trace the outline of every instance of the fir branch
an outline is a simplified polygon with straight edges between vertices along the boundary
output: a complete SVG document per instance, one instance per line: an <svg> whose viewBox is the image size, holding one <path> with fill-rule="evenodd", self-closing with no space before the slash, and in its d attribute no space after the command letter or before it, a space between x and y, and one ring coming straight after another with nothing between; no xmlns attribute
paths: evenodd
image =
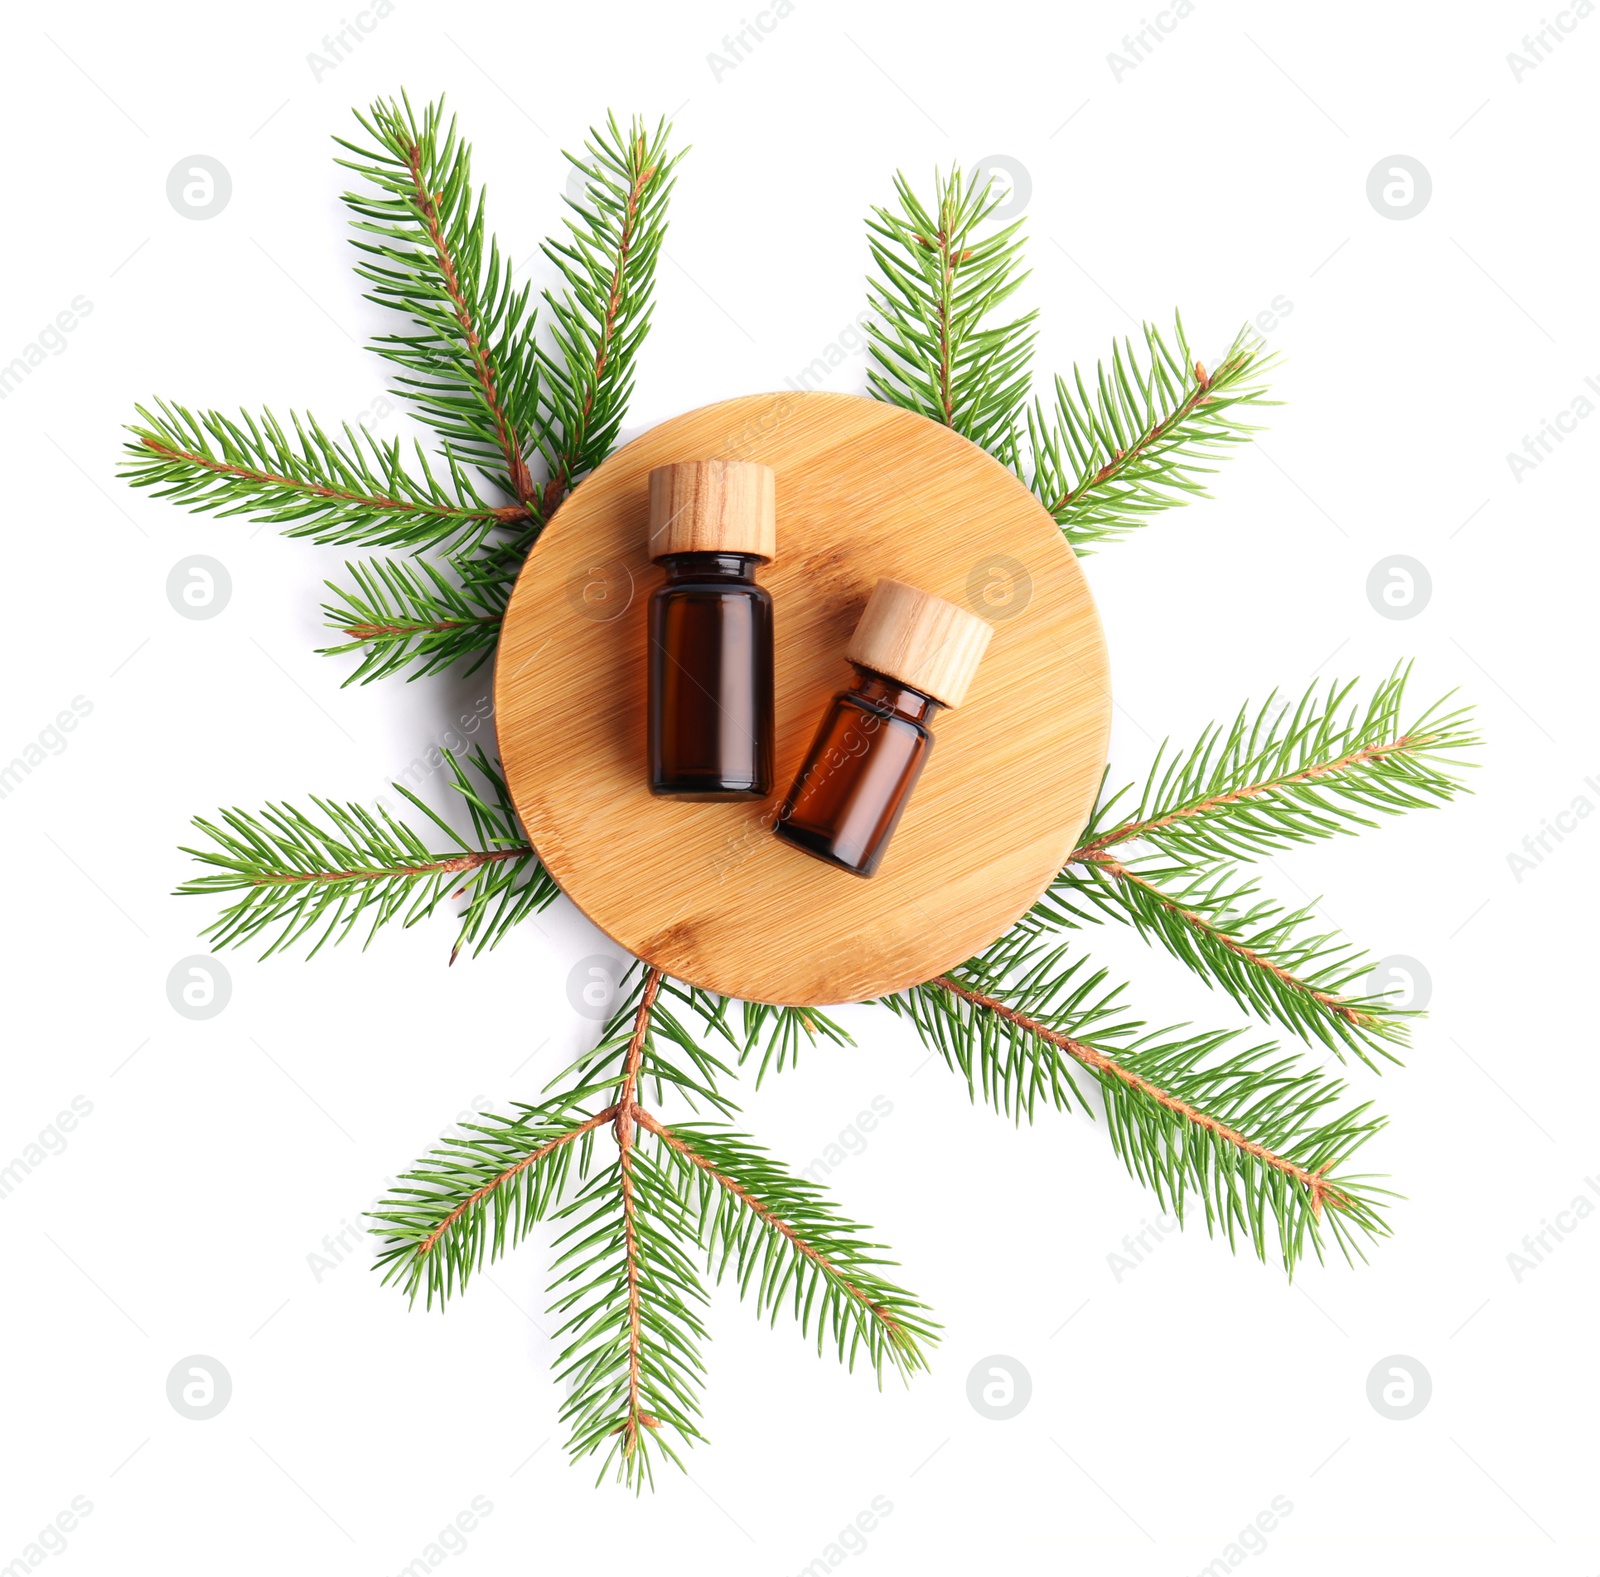
<svg viewBox="0 0 1600 1577"><path fill-rule="evenodd" d="M744 1297L754 1283L757 1316L769 1312L775 1325L779 1310L787 1303L808 1337L814 1319L819 1354L831 1337L841 1360L853 1369L857 1354L864 1353L881 1380L886 1364L905 1377L929 1365L920 1344L937 1341L937 1327L925 1317L926 1306L880 1275L879 1246L860 1238L861 1227L842 1218L819 1187L786 1171L748 1138L721 1126L661 1123L647 1112L639 1113L639 1124L665 1144L678 1169L678 1183L719 1282L731 1267Z"/></svg>
<svg viewBox="0 0 1600 1577"><path fill-rule="evenodd" d="M1176 315L1172 349L1153 324L1144 324L1144 365L1129 338L1114 346L1110 367L1098 363L1092 393L1076 366L1070 379L1055 377L1055 407L1048 416L1037 398L1026 417L1035 490L1078 553L1144 525L1153 514L1194 497L1209 497L1199 478L1215 470L1203 462L1220 457L1229 446L1247 442L1256 429L1238 418L1241 408L1268 406L1262 376L1275 358L1261 356L1259 337L1243 329L1215 371L1208 372L1190 349L1180 317Z"/></svg>
<svg viewBox="0 0 1600 1577"><path fill-rule="evenodd" d="M868 301L876 317L867 325L872 361L867 380L876 397L918 413L951 428L1009 461L1015 446L1020 413L1027 398L1035 311L996 326L987 320L1027 277L1021 270L1020 220L980 240L974 233L1004 199L989 186L970 186L958 167L945 174L936 171L932 210L920 201L902 174L894 178L900 211L877 207L868 222L869 244L878 275L869 282Z"/></svg>
<svg viewBox="0 0 1600 1577"><path fill-rule="evenodd" d="M719 1278L732 1266L743 1296L754 1286L758 1315L790 1302L807 1336L815 1318L819 1352L830 1335L847 1363L864 1353L880 1376L887 1363L906 1376L926 1364L920 1343L934 1339L922 1305L881 1276L882 1257L812 1184L792 1177L743 1138L719 1126L663 1124L639 1103L647 1082L685 1092L685 1082L654 1044L667 993L709 1009L713 1000L646 967L631 984L595 1055L583 1060L584 1082L538 1107L519 1106L511 1118L487 1114L443 1142L399 1182L372 1215L385 1242L379 1261L385 1280L441 1304L551 1214L569 1222L552 1289L566 1342L557 1365L570 1390L563 1412L575 1458L609 1447L602 1467L636 1488L653 1479L655 1455L683 1464L663 1429L685 1444L696 1439L704 1293L681 1244L698 1243ZM608 1125L618 1145L616 1164L591 1176L593 1138ZM574 1198L555 1208L575 1164L581 1183ZM702 1056L696 1069L704 1075L722 1066ZM607 1104L586 1112L601 1089Z"/></svg>
<svg viewBox="0 0 1600 1577"><path fill-rule="evenodd" d="M1148 1032L1141 1022L1120 1020L1119 989L1104 989L1104 971L1087 973L1084 959L1063 965L1062 951L1004 939L988 955L888 1002L911 1019L927 1044L1002 1110L1030 1114L1043 1097L1059 1107L1082 1099L1073 1080L1073 1064L1099 1084L1113 1146L1130 1171L1182 1219L1189 1204L1200 1201L1209 1232L1223 1231L1232 1247L1241 1237L1265 1260L1270 1233L1290 1275L1308 1247L1322 1259L1326 1232L1346 1258L1363 1253L1358 1239L1387 1234L1378 1201L1389 1192L1344 1169L1357 1149L1384 1125L1364 1104L1339 1112L1345 1086L1315 1070L1303 1072L1269 1045L1228 1052L1236 1033Z"/></svg>
<svg viewBox="0 0 1600 1577"><path fill-rule="evenodd" d="M1131 866L1104 854L1091 857L1080 871L1070 866L1053 883L1041 909L1064 924L1111 915L1161 943L1209 985L1219 986L1242 1008L1329 1048L1342 1057L1347 1048L1373 1068L1372 1052L1398 1063L1393 1047L1405 1045L1413 1011L1395 1008L1387 998L1350 989L1369 975L1375 963L1362 949L1335 941L1332 933L1305 934L1314 906L1287 911L1277 902L1257 898L1258 886L1225 867L1195 869L1167 864Z"/></svg>
<svg viewBox="0 0 1600 1577"><path fill-rule="evenodd" d="M570 1431L567 1448L574 1459L605 1450L599 1478L615 1463L615 1479L640 1491L653 1480L656 1455L684 1467L667 1431L686 1445L700 1439L698 1394L705 1369L698 1350L707 1335L701 1316L707 1297L682 1243L692 1240L672 1180L643 1148L634 1148L625 1174L621 1160L592 1178L561 1215L574 1223L557 1242L566 1246L556 1262L555 1312L567 1316L557 1335L567 1341L557 1361L557 1379L569 1388L560 1416Z"/></svg>
<svg viewBox="0 0 1600 1577"><path fill-rule="evenodd" d="M621 1423L606 1433L618 1435L624 1475L632 1476L641 1430L661 1428L660 1417L644 1408L646 1385L645 1367L647 1359L643 1330L642 1282L646 1207L642 1202L635 1148L638 1082L653 1009L662 978L661 971L651 968L645 974L625 1058L614 1126L618 1148L617 1179L620 1197L626 1320L626 1380ZM575 1454L591 1448L582 1437L581 1427L571 1446ZM573 1411L581 1418L586 1410L580 1401Z"/></svg>
<svg viewBox="0 0 1600 1577"><path fill-rule="evenodd" d="M498 641L508 587L469 575L458 586L437 565L425 560L376 559L345 565L356 584L348 589L326 582L337 601L323 604L329 625L350 638L343 643L323 649L325 656L359 651L362 659L343 684L367 683L410 667L409 680L436 673L465 660L464 675L474 672L492 653Z"/></svg>
<svg viewBox="0 0 1600 1577"><path fill-rule="evenodd" d="M449 1135L397 1181L369 1216L382 1243L376 1266L385 1284L398 1284L411 1302L422 1292L428 1309L465 1290L473 1274L520 1243L537 1222L546 1218L563 1187L576 1155L584 1172L594 1132L615 1117L614 1107L586 1117L577 1116L562 1102L516 1106L512 1117L488 1113L463 1126L464 1136Z"/></svg>
<svg viewBox="0 0 1600 1577"><path fill-rule="evenodd" d="M478 546L497 530L514 528L531 518L527 507L486 504L452 454L445 453L449 485L436 478L420 445L416 450L419 476L408 474L401 463L399 439L383 442L346 424L343 443L328 434L312 417L291 413L292 435L269 410L258 418L242 410L237 422L217 411L192 412L182 405L158 401L156 411L137 405L143 424L130 424L121 476L135 487L146 487L191 509L284 526L286 535L327 543L466 551Z"/></svg>
<svg viewBox="0 0 1600 1577"><path fill-rule="evenodd" d="M239 894L202 933L218 949L266 938L265 958L316 932L307 956L314 956L325 944L344 940L361 920L368 920L364 946L382 926L398 919L407 928L429 915L448 897L468 897L451 961L465 945L477 953L497 944L517 922L552 902L558 891L519 830L503 777L480 749L463 763L441 750L451 785L464 798L477 844L469 843L401 783L392 785L445 837L446 847L439 851L384 809L374 813L356 805L313 799L320 821L287 804L269 806L257 816L237 808L219 812L221 825L197 817L194 824L212 840L213 848L183 850L213 872L182 883L177 892L187 895Z"/></svg>
<svg viewBox="0 0 1600 1577"><path fill-rule="evenodd" d="M1090 1071L1100 1084L1114 1148L1134 1176L1154 1190L1159 1201L1182 1219L1186 1198L1197 1194L1204 1206L1208 1231L1223 1228L1232 1247L1241 1234L1264 1261L1269 1223L1290 1276L1308 1244L1322 1260L1321 1227L1326 1224L1346 1257L1362 1253L1355 1237L1387 1234L1376 1200L1389 1191L1371 1187L1369 1178L1338 1173L1354 1151L1384 1123L1367 1117L1367 1103L1325 1119L1322 1112L1343 1094L1343 1087L1314 1073L1296 1072L1292 1059L1268 1060L1274 1047L1252 1048L1211 1066L1206 1060L1233 1037L1227 1034L1162 1042L1151 1036L1126 1046L1117 1057L1020 1014L1015 1008L946 976L936 985L982 1011L1002 1017L1038 1042L1067 1053ZM1246 1123L1259 1138L1241 1131Z"/></svg>
<svg viewBox="0 0 1600 1577"><path fill-rule="evenodd" d="M539 436L549 473L540 498L541 515L547 519L573 484L608 455L615 442L632 392L635 356L650 327L654 275L667 227L667 207L680 154L668 157L669 124L663 118L648 139L641 120L634 117L625 135L612 115L604 127L591 129L583 155L566 155L586 179L583 198L568 201L574 213L565 220L566 237L545 242L542 249L566 282L561 296L543 293L552 320L553 350L538 347L537 358L543 375Z"/></svg>
<svg viewBox="0 0 1600 1577"><path fill-rule="evenodd" d="M1127 842L1145 841L1173 860L1200 862L1273 853L1316 838L1352 833L1377 824L1365 812L1393 814L1443 804L1464 790L1462 754L1479 743L1468 708L1447 709L1449 695L1407 725L1401 723L1409 664L1378 686L1367 704L1346 706L1356 681L1310 687L1295 706L1278 705L1275 692L1253 715L1247 704L1229 726L1210 725L1192 749L1170 753L1163 744L1132 816L1114 813L1128 789L1099 804L1069 863L1083 863Z"/></svg>
<svg viewBox="0 0 1600 1577"><path fill-rule="evenodd" d="M689 1366L697 1327L681 1323L670 1343L681 1360L658 1372L654 1388L645 1383L653 1346L643 1335L644 1267L663 1244L645 1236L648 1225L670 1225L700 1241L720 1279L730 1263L737 1265L742 1296L756 1276L757 1314L775 1310L793 1289L795 1314L808 1336L815 1315L820 1350L829 1331L849 1364L863 1348L879 1373L887 1360L906 1374L925 1363L917 1342L933 1335L916 1302L877 1274L881 1260L811 1184L792 1177L723 1126L664 1124L641 1105L638 1096L649 1082L691 1095L722 1066L699 1050L661 1003L664 991L704 1011L713 999L667 980L658 969L644 967L608 1026L578 1098L600 1087L593 1073L621 1051L614 1106L621 1233L607 1238L626 1295L598 1276L588 1286L591 1304L571 1325L592 1345L571 1348L568 1373L585 1378L587 1394L571 1400L574 1454L595 1449L606 1436L620 1434L619 1474L631 1483L650 1460L639 1448L647 1439L674 1455L655 1434L663 1385L673 1392L672 1426L686 1439L695 1436ZM665 1269L668 1315L682 1322L690 1315L689 1289L699 1292L673 1250ZM662 1024L689 1055L699 1079L664 1061L654 1038ZM590 1378L598 1330L610 1328L612 1353L619 1342L627 1358ZM594 1230L605 1214L596 1188L584 1228ZM665 1148L652 1158L639 1148L640 1129ZM703 1085L697 1091L727 1112L731 1106ZM574 1293L562 1307L584 1301Z"/></svg>
<svg viewBox="0 0 1600 1577"><path fill-rule="evenodd" d="M400 100L380 100L356 118L375 146L335 139L353 157L335 161L364 179L371 190L343 194L359 238L351 243L364 255L355 272L374 287L368 298L408 316L414 332L376 337L373 347L403 370L396 379L423 419L460 455L478 465L525 508L535 501L535 483L527 464L537 420L538 369L528 285L517 290L486 223L485 196L471 184L471 146L459 138L453 117L446 125L442 100L426 105L419 118L404 95Z"/></svg>

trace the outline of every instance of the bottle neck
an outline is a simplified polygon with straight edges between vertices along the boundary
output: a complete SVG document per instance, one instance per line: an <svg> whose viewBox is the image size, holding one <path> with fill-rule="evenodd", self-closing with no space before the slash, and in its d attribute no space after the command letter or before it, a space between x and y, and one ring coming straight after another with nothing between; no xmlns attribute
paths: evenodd
<svg viewBox="0 0 1600 1577"><path fill-rule="evenodd" d="M659 560L666 572L668 586L677 582L714 580L753 585L756 568L763 561L759 555L736 553L702 551L664 555Z"/></svg>
<svg viewBox="0 0 1600 1577"><path fill-rule="evenodd" d="M875 710L898 716L917 723L928 723L942 706L937 700L891 677L859 664L852 664L858 676L851 693Z"/></svg>

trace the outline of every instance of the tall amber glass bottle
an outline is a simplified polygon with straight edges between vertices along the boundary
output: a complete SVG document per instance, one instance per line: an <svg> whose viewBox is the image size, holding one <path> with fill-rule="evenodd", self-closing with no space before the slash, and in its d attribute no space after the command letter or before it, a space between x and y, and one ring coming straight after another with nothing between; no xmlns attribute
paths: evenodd
<svg viewBox="0 0 1600 1577"><path fill-rule="evenodd" d="M755 580L755 569L775 555L775 473L771 468L748 462L716 459L663 466L650 474L650 556L665 567L666 582L651 595L648 608L648 747L650 788L653 794L698 800L763 798L772 788L774 659L772 598Z"/></svg>
<svg viewBox="0 0 1600 1577"><path fill-rule="evenodd" d="M932 750L931 720L940 707L961 705L992 632L989 623L945 600L896 580L880 579L857 626L846 654L859 676L852 687L833 696L791 790L779 810L773 829L779 838L845 871L868 878L876 872Z"/></svg>

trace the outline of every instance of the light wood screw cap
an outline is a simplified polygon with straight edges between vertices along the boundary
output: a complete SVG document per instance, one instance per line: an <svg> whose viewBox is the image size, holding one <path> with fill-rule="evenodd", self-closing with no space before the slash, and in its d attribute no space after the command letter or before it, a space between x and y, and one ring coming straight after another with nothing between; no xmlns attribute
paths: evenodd
<svg viewBox="0 0 1600 1577"><path fill-rule="evenodd" d="M886 675L925 694L949 708L961 705L993 632L987 621L944 599L900 581L885 578L878 581L848 645L847 656L853 662Z"/></svg>
<svg viewBox="0 0 1600 1577"><path fill-rule="evenodd" d="M650 515L649 552L652 559L685 552L717 552L751 554L770 561L775 555L775 470L759 463L722 459L709 459L660 466L649 474Z"/></svg>

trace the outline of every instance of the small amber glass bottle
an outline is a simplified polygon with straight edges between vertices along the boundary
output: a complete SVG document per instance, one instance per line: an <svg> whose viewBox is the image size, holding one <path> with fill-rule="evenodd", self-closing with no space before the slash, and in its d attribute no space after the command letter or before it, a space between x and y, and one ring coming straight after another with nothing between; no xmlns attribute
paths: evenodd
<svg viewBox="0 0 1600 1577"><path fill-rule="evenodd" d="M667 581L651 595L648 608L648 745L650 789L656 795L702 800L763 798L772 788L774 659L772 598L754 579L756 567L775 555L775 473L771 468L748 462L715 459L664 466L650 473L650 557L664 565Z"/></svg>
<svg viewBox="0 0 1600 1577"><path fill-rule="evenodd" d="M876 872L934 745L929 723L941 706L957 707L963 700L992 632L989 623L944 600L897 580L879 580L846 651L859 676L853 687L834 695L797 777L778 813L773 830L783 840L845 871L868 878Z"/></svg>

